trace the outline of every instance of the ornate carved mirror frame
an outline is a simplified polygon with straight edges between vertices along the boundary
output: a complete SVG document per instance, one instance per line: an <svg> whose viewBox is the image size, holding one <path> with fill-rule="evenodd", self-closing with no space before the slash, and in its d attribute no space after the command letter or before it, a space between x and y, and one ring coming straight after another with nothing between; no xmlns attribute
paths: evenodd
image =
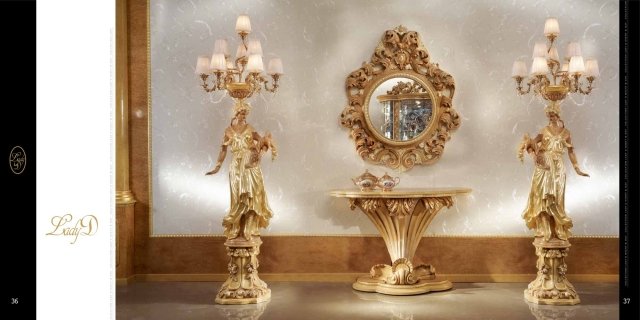
<svg viewBox="0 0 640 320"><path fill-rule="evenodd" d="M403 171L410 169L416 164L431 164L440 158L443 152L445 143L450 139L451 132L459 127L460 119L452 104L455 86L453 77L439 68L439 64L430 63L429 55L416 31L408 31L403 25L391 30L385 31L369 62L364 62L360 68L350 73L346 80L346 89L348 104L341 114L341 124L350 129L350 136L355 140L356 150L362 158L376 164L380 164ZM424 131L408 141L391 140L382 135L373 127L369 114L369 104L374 90L383 82L393 78L408 78L419 84L430 94L432 102L432 116Z"/></svg>

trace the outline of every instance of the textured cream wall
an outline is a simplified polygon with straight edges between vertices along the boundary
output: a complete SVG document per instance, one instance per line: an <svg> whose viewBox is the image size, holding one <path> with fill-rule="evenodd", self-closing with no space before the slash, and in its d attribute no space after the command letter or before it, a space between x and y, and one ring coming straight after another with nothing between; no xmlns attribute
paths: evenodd
<svg viewBox="0 0 640 320"><path fill-rule="evenodd" d="M471 196L457 198L455 207L441 212L426 232L430 234L493 235L531 235L520 216L526 202L532 166L530 160L521 165L514 152L523 133L533 134L546 124L541 102L529 96L517 97L510 74L513 59L530 59L534 42L541 39L545 17L554 16L560 20L561 57L568 41L580 40L585 57L598 57L601 75L591 96L572 96L563 104L563 119L570 130L581 166L592 178L582 178L569 171L567 182L566 205L577 235L617 235L619 202L619 62L619 3L614 1L295 1L196 1L151 0L151 54L152 208L154 234L222 234L221 222L230 201L227 180L228 159L217 176L203 176L215 164L224 129L230 121L232 100L219 93L204 94L194 70L197 55L211 53L215 38L227 37L235 48L238 42L234 34L235 18L242 13L250 14L254 36L261 40L266 59L277 55L284 60L285 75L278 93L254 97L249 122L259 131L271 130L279 146L279 160L263 160L263 171L270 203L275 215L264 234L377 234L373 226L359 211L350 211L346 200L328 197L329 189L353 187L350 178L368 169L377 175L386 172L401 176L401 187L430 187L461 186L473 188ZM346 130L339 125L339 116L346 102L344 84L346 76L369 58L384 31L402 24L418 32L434 60L457 81L454 105L461 115L462 125L447 144L443 157L435 165L419 167L405 173L396 173L360 160ZM134 114L143 115L146 110L134 110Z"/></svg>

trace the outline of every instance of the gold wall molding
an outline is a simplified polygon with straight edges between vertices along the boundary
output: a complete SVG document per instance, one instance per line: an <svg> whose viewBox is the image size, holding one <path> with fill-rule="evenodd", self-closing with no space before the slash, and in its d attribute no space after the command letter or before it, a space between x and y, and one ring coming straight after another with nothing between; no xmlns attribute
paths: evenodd
<svg viewBox="0 0 640 320"><path fill-rule="evenodd" d="M151 61L151 23L150 19L151 15L150 0L146 0L146 45L146 60L147 62L146 67L147 81L146 85L147 117L147 174L148 182L147 180L148 194L148 205L149 235L154 235L153 210L153 199L152 176L152 110L151 106L152 104L151 81L151 69L150 65Z"/></svg>
<svg viewBox="0 0 640 320"><path fill-rule="evenodd" d="M229 275L225 273L213 273L209 274L137 274L131 278L119 279L117 284L124 285L136 282L203 282L216 281L220 282L226 280ZM308 282L342 282L349 283L364 273L262 273L261 278L267 281ZM463 283L467 282L502 283L527 283L535 274L442 274L453 282ZM619 282L619 275L615 274L579 274L568 277L574 282Z"/></svg>

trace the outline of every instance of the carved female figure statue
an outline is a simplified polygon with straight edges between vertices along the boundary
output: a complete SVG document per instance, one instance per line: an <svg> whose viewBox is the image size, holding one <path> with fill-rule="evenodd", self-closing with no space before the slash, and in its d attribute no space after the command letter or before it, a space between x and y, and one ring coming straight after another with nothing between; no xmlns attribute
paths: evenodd
<svg viewBox="0 0 640 320"><path fill-rule="evenodd" d="M276 157L277 153L270 134L267 132L263 138L246 122L247 108L240 108L236 113L229 126L225 131L223 141L216 166L213 170L206 173L207 176L218 172L227 154L227 148L231 148L232 156L229 172L230 191L231 199L229 212L223 220L224 232L228 239L242 237L249 241L254 236L259 236L259 229L267 227L273 214L269 206L264 186L262 173L259 164L262 154L268 150L272 149L272 160Z"/></svg>
<svg viewBox="0 0 640 320"><path fill-rule="evenodd" d="M533 158L535 165L527 206L523 213L528 228L535 230L536 237L543 237L545 241L556 238L566 241L570 234L570 229L573 225L571 220L566 214L564 208L564 200L566 176L563 161L563 155L566 148L574 169L579 176L590 176L580 170L571 142L571 136L569 130L564 127L564 123L560 118L560 107L556 104L551 104L544 108L549 122L534 139L530 139L528 135L525 135L519 149L519 158L523 161L523 153L525 149Z"/></svg>

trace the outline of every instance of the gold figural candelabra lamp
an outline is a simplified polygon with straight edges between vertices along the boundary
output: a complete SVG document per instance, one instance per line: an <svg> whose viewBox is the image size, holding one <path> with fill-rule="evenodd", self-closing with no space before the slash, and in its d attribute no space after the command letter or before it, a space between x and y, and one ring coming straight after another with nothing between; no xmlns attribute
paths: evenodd
<svg viewBox="0 0 640 320"><path fill-rule="evenodd" d="M574 286L566 279L567 267L565 261L570 245L568 240L573 224L564 209L564 197L566 177L563 156L566 151L576 173L581 176L590 176L580 170L571 140L571 136L560 117L560 104L568 94L588 94L592 91L594 79L599 76L598 64L595 58L584 62L579 43L573 42L568 44L565 59L561 60L555 45L559 32L559 25L556 18L548 18L545 23L544 32L548 42L537 42L534 47L533 58L530 74L527 80L527 68L524 61L515 61L511 72L517 84L516 90L520 96L531 92L542 97L546 103L544 110L549 120L548 124L532 139L525 133L519 149L518 155L522 162L525 152L530 155L535 165L527 205L523 213L527 226L536 232L533 244L536 248L537 262L537 276L524 291L524 296L527 301L538 304L561 305L574 305L581 302ZM526 78L526 90L522 85Z"/></svg>
<svg viewBox="0 0 640 320"><path fill-rule="evenodd" d="M196 71L202 80L202 87L207 92L225 90L235 100L233 120L225 131L221 148L215 168L205 174L209 176L218 172L227 155L227 150L231 149L232 159L229 166L230 208L222 223L226 239L225 244L230 260L228 264L229 278L224 282L215 298L217 304L248 304L264 302L270 300L271 292L265 282L260 279L257 271L259 264L257 256L262 242L260 238L260 229L267 227L273 214L268 203L260 163L262 155L270 149L274 160L277 155L275 145L270 133L266 133L262 136L245 120L251 108L245 100L263 89L269 92L275 92L278 88L278 81L283 72L282 62L278 57L270 60L267 73L272 77L271 85L263 75L262 49L259 41L247 39L251 29L249 17L241 14L237 19L236 30L241 40L236 52L235 60L230 60L227 39L216 40L214 52L210 59L206 56L198 57ZM213 78L211 85L208 78Z"/></svg>

